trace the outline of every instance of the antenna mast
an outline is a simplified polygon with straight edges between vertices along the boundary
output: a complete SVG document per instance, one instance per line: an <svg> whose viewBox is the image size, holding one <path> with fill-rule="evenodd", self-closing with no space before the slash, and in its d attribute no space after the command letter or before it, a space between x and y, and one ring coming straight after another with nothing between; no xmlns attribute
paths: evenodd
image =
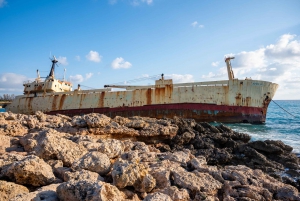
<svg viewBox="0 0 300 201"><path fill-rule="evenodd" d="M53 77L54 79L54 74L55 66L58 61L58 59L57 61L55 56L54 55L52 61L51 59L52 64L51 71L50 69L49 77Z"/></svg>
<svg viewBox="0 0 300 201"><path fill-rule="evenodd" d="M225 60L227 66L228 78L229 80L233 80L234 78L234 73L233 73L231 64L230 60L236 58L234 57L226 57Z"/></svg>

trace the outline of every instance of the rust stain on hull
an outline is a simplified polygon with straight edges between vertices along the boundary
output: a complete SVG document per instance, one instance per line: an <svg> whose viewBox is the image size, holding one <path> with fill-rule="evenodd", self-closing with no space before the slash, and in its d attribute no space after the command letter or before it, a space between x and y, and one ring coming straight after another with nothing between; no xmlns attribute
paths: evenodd
<svg viewBox="0 0 300 201"><path fill-rule="evenodd" d="M207 104L191 104L187 103L185 104L165 104L136 107L105 108L94 108L93 111L95 112L104 114L113 118L116 116L132 117L133 116L140 116L156 118L173 118L174 116L178 116L184 118L192 118L199 122L207 121L209 122L214 121L225 122L223 123L229 122L260 123L264 123L266 118L266 114L261 112L264 108L245 107L237 106L230 106ZM63 110L57 111L53 111L47 113L49 114L55 114L59 113L71 116L90 113L92 109L87 108L85 109Z"/></svg>

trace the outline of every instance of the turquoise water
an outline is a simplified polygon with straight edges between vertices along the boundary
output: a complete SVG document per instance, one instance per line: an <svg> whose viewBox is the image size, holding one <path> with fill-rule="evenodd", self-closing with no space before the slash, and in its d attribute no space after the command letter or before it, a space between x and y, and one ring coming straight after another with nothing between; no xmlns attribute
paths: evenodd
<svg viewBox="0 0 300 201"><path fill-rule="evenodd" d="M226 124L236 131L246 133L252 136L252 140L264 140L268 139L273 140L280 140L294 148L293 152L294 152L300 155L300 100L290 100L286 101L282 100L275 100L276 103L289 112L295 116L295 117L292 116L279 107L273 102L270 103L268 110L266 123L262 125L240 124Z"/></svg>

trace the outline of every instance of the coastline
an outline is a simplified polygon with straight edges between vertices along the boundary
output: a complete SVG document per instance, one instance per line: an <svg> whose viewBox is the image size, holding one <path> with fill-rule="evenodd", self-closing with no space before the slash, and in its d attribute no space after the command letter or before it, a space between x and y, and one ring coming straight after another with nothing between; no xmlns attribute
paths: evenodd
<svg viewBox="0 0 300 201"><path fill-rule="evenodd" d="M292 152L293 148L280 141L269 140L261 141L250 141L251 137L247 134L237 132L222 124L214 125L205 122L197 123L193 120L187 120L175 117L171 119L160 119L141 117L134 117L130 118L116 117L112 119L104 115L92 113L82 116L47 115L41 112L31 115L14 114L5 112L0 114L1 127L0 132L0 150L2 154L0 158L0 192L14 185L15 196L14 200L30 200L28 196L38 196L43 192L60 200L66 200L72 196L76 200L82 200L86 198L78 197L78 193L97 197L124 200L230 200L238 199L267 200L300 200L299 193L300 187L299 158ZM1 196L11 196L5 194Z"/></svg>

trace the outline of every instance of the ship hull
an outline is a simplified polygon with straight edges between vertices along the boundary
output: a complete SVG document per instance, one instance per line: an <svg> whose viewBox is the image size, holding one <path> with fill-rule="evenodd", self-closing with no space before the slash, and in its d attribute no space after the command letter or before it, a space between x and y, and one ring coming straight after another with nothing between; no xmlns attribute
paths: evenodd
<svg viewBox="0 0 300 201"><path fill-rule="evenodd" d="M266 117L266 108L238 106L215 105L213 104L191 103L182 103L178 104L168 104L148 105L137 107L129 107L107 108L93 108L64 110L60 110L47 112L47 114L62 114L70 116L81 115L91 113L99 113L104 114L112 118L116 116L120 116L127 117L137 116L157 118L172 118L176 116L184 118L191 118L198 122L214 122L212 121L227 123L244 123L261 124L265 123Z"/></svg>
<svg viewBox="0 0 300 201"><path fill-rule="evenodd" d="M128 117L135 116L141 116L157 118L172 118L175 116L194 119L198 122L204 121L211 122L238 123L242 122L247 123L264 123L266 119L267 109L279 85L270 82L254 80L240 80L236 79L234 80L186 83L173 84L171 80L158 80L155 85L127 87L125 91L112 91L108 89L86 90L80 90L68 92L43 93L33 94L26 94L22 96L17 96L13 103L7 107L7 111L11 111L16 113L33 114L37 111L41 111L48 114L64 114L72 116L90 113L101 113L111 117L120 116Z"/></svg>

